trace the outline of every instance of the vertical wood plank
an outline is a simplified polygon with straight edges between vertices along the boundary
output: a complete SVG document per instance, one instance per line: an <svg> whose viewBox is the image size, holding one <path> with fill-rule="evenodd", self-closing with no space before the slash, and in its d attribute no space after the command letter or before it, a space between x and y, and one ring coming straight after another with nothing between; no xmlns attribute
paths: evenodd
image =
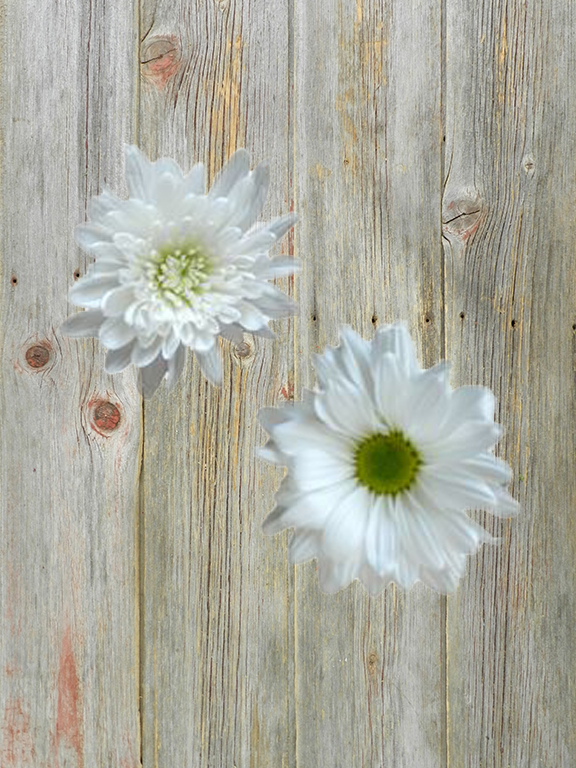
<svg viewBox="0 0 576 768"><path fill-rule="evenodd" d="M2 5L0 71L0 294L0 482L0 591L2 632L0 638L0 763L3 768L75 768L110 765L135 768L139 763L136 511L139 462L140 406L132 376L112 378L102 373L103 353L97 344L61 338L57 327L73 309L66 299L75 272L84 273L86 261L72 240L73 227L83 220L86 197L97 192L104 181L116 186L121 176L122 142L132 138L136 85L134 74L134 5L130 2L119 4L12 0Z"/></svg>
<svg viewBox="0 0 576 768"><path fill-rule="evenodd" d="M447 344L457 381L491 385L500 401L498 419L508 431L498 450L515 468L514 493L521 501L524 513L513 522L480 518L502 541L498 548L485 547L469 567L469 576L455 597L449 599L448 626L449 765L458 766L573 766L576 746L573 724L576 717L576 661L573 634L576 586L574 517L576 482L574 474L576 399L574 383L576 283L574 265L576 226L572 212L576 189L576 104L572 79L576 60L576 12L572 3L510 3L503 0L484 0L474 5L454 0L447 3L447 43L446 96L447 144L445 201Z"/></svg>
<svg viewBox="0 0 576 768"><path fill-rule="evenodd" d="M294 766L293 577L284 559L285 539L271 540L263 536L260 525L271 505L279 474L256 459L255 450L266 438L256 421L257 410L280 396L292 397L293 375L291 321L276 322L277 341L247 340L236 350L223 343L225 365L223 389L216 389L204 381L191 357L174 393L160 392L145 405L145 442L142 495L142 568L143 608L142 639L143 765L170 768L174 766ZM202 159L212 178L236 147L247 146L256 162L267 159L271 168L271 190L263 220L288 211L291 205L290 150L289 21L286 2L164 2L142 1L142 98L139 142L152 158L169 154L186 168Z"/></svg>
<svg viewBox="0 0 576 768"><path fill-rule="evenodd" d="M426 366L442 358L442 258L440 242L441 160L440 50L441 34L440 3L430 0L421 3L327 0L321 4L295 3L295 168L297 209L303 218L294 238L307 266L297 288L302 310L298 335L298 398L302 386L313 385L309 354L337 341L338 325L348 323L369 339L378 324L405 319L414 335ZM319 591L314 562L296 568L296 679L297 757L299 766L421 766L427 768L445 766L444 599L419 584L408 595L390 586L380 597L371 599L357 583L332 598Z"/></svg>

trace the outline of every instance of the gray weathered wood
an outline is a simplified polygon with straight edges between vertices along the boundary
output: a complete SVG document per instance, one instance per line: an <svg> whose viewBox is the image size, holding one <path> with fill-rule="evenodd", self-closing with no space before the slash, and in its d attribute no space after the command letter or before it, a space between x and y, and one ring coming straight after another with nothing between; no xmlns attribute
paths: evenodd
<svg viewBox="0 0 576 768"><path fill-rule="evenodd" d="M296 249L307 265L296 286L303 310L298 328L297 389L314 384L309 355L337 342L337 326L346 322L370 339L376 325L402 319L409 324L427 366L441 359L442 307L440 205L441 146L440 137L440 6L437 2L341 3L328 1L318 4L300 2L295 5L295 164L296 203L303 220L295 235ZM296 702L298 765L346 768L377 765L434 768L444 763L444 599L420 585L407 595L392 586L374 600L357 584L331 598L319 591L314 562L296 568Z"/></svg>
<svg viewBox="0 0 576 768"><path fill-rule="evenodd" d="M574 512L576 284L574 262L576 10L570 2L358 0L354 3L295 0L135 0L114 4L98 0L5 0L0 17L0 483L0 768L276 768L414 768L572 768L576 751L576 657L571 637L576 603ZM472 558L457 595L444 599L419 586L407 595L393 587L371 600L358 584L331 598L319 591L314 562L294 569L286 560L287 534L266 538L260 529L282 474L254 457L266 436L254 421L258 408L294 398L314 382L309 355L337 342L338 325L348 323L368 338L379 323L406 320L427 366L446 356L453 361L452 382L491 385L499 399L498 419L508 431L498 450L512 465L523 512L514 522L476 515L503 543ZM204 160L211 179L236 146L271 164L272 186L265 219L294 208L302 216L294 235L277 250L301 256L304 272L281 286L300 301L300 318L275 323L278 339L223 347L225 373L222 391L207 385L192 362L172 394L163 390L141 410L133 371L107 377L100 344L61 337L57 327L72 308L66 300L68 285L87 265L72 239L73 226L84 218L85 201L105 184L122 192L122 144L135 140L153 157L170 154L185 167Z"/></svg>
<svg viewBox="0 0 576 768"><path fill-rule="evenodd" d="M489 515L479 517L503 541L498 548L487 547L470 563L469 574L455 597L449 599L448 638L449 765L458 767L575 766L576 754L576 661L573 626L576 588L574 518L576 483L574 469L576 422L574 371L576 283L574 276L576 225L572 209L576 193L576 104L573 73L576 62L576 10L573 3L507 3L496 0L474 4L453 0L447 4L446 181L444 212L446 235L446 318L448 355L454 360L453 380L491 385L499 400L499 419L508 431L498 450L515 469L514 493L523 505L523 514L514 521L492 521Z"/></svg>
<svg viewBox="0 0 576 768"><path fill-rule="evenodd" d="M145 405L145 445L142 493L143 612L142 641L143 760L145 766L255 766L295 766L293 610L293 575L285 560L286 537L267 539L260 529L280 474L256 459L255 450L266 437L255 421L258 408L293 394L292 322L276 322L276 342L247 339L244 347L234 352L229 344L222 345L225 362L224 384L220 391L205 382L191 358L175 392L160 394ZM278 216L291 208L288 7L284 2L159 3L149 0L143 4L143 72L140 129L141 146L153 157L169 154L186 167L199 160L205 161L211 179L235 148L246 145L256 162L268 160L271 168L271 194L262 217ZM287 238L280 247L285 253L290 242Z"/></svg>
<svg viewBox="0 0 576 768"><path fill-rule="evenodd" d="M102 373L103 353L97 344L61 338L57 327L73 308L66 299L75 270L84 271L87 263L72 239L73 227L84 218L85 200L107 182L116 186L122 178L122 142L132 139L137 81L134 68L134 7L130 1L119 6L97 2L12 0L2 4L0 202L1 298L0 311L0 471L1 475L0 562L1 635L0 640L0 763L3 768L76 768L98 766L133 768L139 764L137 590L137 483L139 468L140 410L133 374L112 378Z"/></svg>

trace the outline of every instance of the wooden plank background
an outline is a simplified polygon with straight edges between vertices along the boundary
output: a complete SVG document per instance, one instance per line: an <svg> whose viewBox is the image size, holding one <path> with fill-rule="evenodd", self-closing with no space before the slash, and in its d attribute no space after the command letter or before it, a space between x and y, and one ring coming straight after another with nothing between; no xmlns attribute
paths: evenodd
<svg viewBox="0 0 576 768"><path fill-rule="evenodd" d="M0 9L0 768L546 768L576 767L576 539L573 513L576 508L576 215L576 6L566 0L418 0L268 0L3 0ZM257 461L254 451L266 438L255 419L258 408L298 397L313 382L310 354L336 342L338 325L346 321L369 338L375 326L398 319L408 322L425 364L452 359L452 384L483 383L495 389L506 436L497 451L512 464L523 515L511 522L473 514L503 541L472 558L457 593L445 599L419 585L406 594L392 586L372 600L357 583L334 597L319 592L314 562L294 568L286 560L287 533L267 538L260 530L283 472ZM151 157L173 156L185 167L203 159L212 178L234 149L243 145L271 167L272 185L264 219L295 209L301 221L277 251L297 254L305 264L300 276L280 283L301 305L295 320L275 322L277 341L247 339L238 349L223 344L225 371L222 391L208 385L190 361L177 388L141 405L133 371L107 376L99 343L62 338L57 328L71 310L66 289L88 264L72 239L73 226L84 219L86 201L106 184L123 193L123 143L137 142Z"/></svg>

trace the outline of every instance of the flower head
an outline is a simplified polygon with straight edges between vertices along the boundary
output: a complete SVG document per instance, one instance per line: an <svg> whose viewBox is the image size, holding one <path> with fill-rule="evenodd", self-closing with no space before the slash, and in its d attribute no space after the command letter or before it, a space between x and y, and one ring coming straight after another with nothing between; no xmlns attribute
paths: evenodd
<svg viewBox="0 0 576 768"><path fill-rule="evenodd" d="M145 395L153 394L165 376L172 387L183 368L186 348L192 349L207 379L219 385L222 377L218 336L240 343L244 331L273 338L267 324L270 319L294 314L294 303L267 281L272 278L291 274L300 266L294 258L268 258L268 250L294 225L295 217L290 213L254 231L253 226L264 205L269 181L268 167L260 165L250 172L250 155L239 149L224 166L207 194L205 188L203 164L197 164L186 177L174 160L164 159L151 163L135 146L126 147L126 179L130 198L123 201L107 190L90 201L88 209L89 223L76 227L76 240L95 260L86 273L69 291L70 301L88 310L68 317L61 329L68 336L97 336L108 349L104 368L111 374L122 370L132 363L140 369L140 387Z"/></svg>
<svg viewBox="0 0 576 768"><path fill-rule="evenodd" d="M289 468L276 497L277 506L264 523L264 531L271 533L294 527L289 553L293 562L318 559L320 586L333 593L358 578L375 595L392 581L407 589L419 580L441 593L453 592L465 569L466 557L492 537L465 514L465 510L481 507L503 518L517 513L518 505L505 489L511 478L510 467L491 453L502 431L493 419L495 400L489 389L467 386L452 390L448 382L448 366L444 362L428 370L420 369L408 331L399 324L380 328L369 343L348 328L341 329L341 344L314 359L319 389L305 393L304 402L261 410L260 419L271 438L262 450L262 458Z"/></svg>

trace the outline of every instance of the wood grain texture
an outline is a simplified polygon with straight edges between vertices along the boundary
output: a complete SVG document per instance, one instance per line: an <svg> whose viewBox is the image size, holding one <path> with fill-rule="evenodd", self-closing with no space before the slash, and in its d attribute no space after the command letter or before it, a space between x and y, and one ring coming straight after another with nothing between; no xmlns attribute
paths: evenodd
<svg viewBox="0 0 576 768"><path fill-rule="evenodd" d="M574 651L575 539L573 519L576 502L576 480L574 471L576 403L574 381L576 279L574 269L576 225L572 211L576 190L576 107L573 80L576 52L576 15L573 3L533 3L479 2L473 6L456 0L447 4L446 124L447 128L446 189L443 214L446 224L446 318L448 355L454 360L454 380L491 385L500 401L498 417L507 433L498 450L515 469L514 493L523 505L523 514L514 521L492 521L488 515L480 517L502 541L499 547L486 547L470 565L469 574L455 597L449 599L448 638L449 765L466 767L575 766L576 754L576 657Z"/></svg>
<svg viewBox="0 0 576 768"><path fill-rule="evenodd" d="M273 493L281 474L256 459L255 450L266 438L256 421L257 409L293 395L292 321L276 322L277 341L246 339L246 347L236 351L226 342L222 347L225 363L223 388L214 388L203 379L191 357L178 388L145 404L145 441L142 494L143 615L142 640L143 761L145 766L237 766L295 766L293 610L293 574L285 559L286 538L267 539L260 526L273 501ZM291 208L288 8L285 2L157 3L143 2L141 61L150 63L151 53L166 50L153 66L143 63L140 144L152 156L173 155L186 169L199 160L205 161L211 179L236 147L247 146L256 162L269 161L272 182L263 220L285 213ZM287 237L276 252L286 252L291 242Z"/></svg>
<svg viewBox="0 0 576 768"><path fill-rule="evenodd" d="M303 220L295 235L296 249L307 265L296 285L302 309L299 323L296 396L314 381L310 365L310 354L336 342L338 327L345 322L370 339L377 325L400 319L407 321L427 366L441 358L442 310L442 255L438 214L441 199L440 12L439 3L332 3L295 5L295 175L297 208ZM444 765L444 599L420 585L407 595L392 587L373 600L358 583L332 598L319 591L314 562L297 567L296 708L299 766L396 766L431 768Z"/></svg>
<svg viewBox="0 0 576 768"><path fill-rule="evenodd" d="M0 19L0 768L421 768L573 768L576 751L576 657L571 631L576 621L575 452L576 418L575 133L576 10L571 3L443 0L320 0L135 0L114 4L99 0L4 0ZM255 419L259 408L299 397L314 381L309 355L337 342L338 326L346 322L370 339L375 326L399 319L408 322L425 366L452 359L452 384L486 384L495 390L506 435L497 451L511 463L523 512L514 522L476 515L503 542L474 556L456 596L441 598L420 585L406 595L393 587L371 600L357 583L334 597L320 593L314 562L294 568L287 561L288 534L268 538L260 531L283 473L255 459L255 449L266 440ZM247 339L240 349L224 344L225 375L221 391L206 384L192 360L172 394L162 390L142 410L133 373L105 375L100 344L61 337L57 327L71 310L66 290L87 261L71 240L74 225L83 220L86 200L105 184L122 193L122 144L135 139L152 158L169 155L185 168L202 159L211 180L234 149L243 145L271 166L272 187L263 220L295 208L302 220L277 251L302 257L303 274L279 284L300 302L299 318L275 323L276 342Z"/></svg>
<svg viewBox="0 0 576 768"><path fill-rule="evenodd" d="M84 219L86 197L98 191L104 181L117 185L121 176L122 142L132 137L136 86L133 5L129 2L115 9L111 4L22 0L2 4L0 88L0 247L1 269L0 344L0 475L1 479L0 560L1 639L0 644L0 765L4 768L76 768L96 766L137 767L140 753L138 721L136 504L139 463L140 409L132 374L113 378L102 373L103 351L95 344L61 338L57 328L72 308L66 298L75 271L83 272L87 263L72 240L73 226Z"/></svg>

